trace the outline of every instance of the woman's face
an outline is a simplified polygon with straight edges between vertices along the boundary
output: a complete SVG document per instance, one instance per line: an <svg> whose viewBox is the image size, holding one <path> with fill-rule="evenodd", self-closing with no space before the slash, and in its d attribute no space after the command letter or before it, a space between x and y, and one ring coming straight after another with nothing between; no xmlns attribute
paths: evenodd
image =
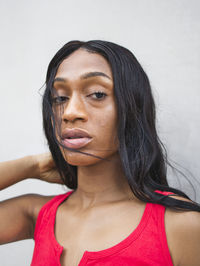
<svg viewBox="0 0 200 266"><path fill-rule="evenodd" d="M117 153L118 148L117 133L117 112L113 88L113 80L111 68L107 61L100 55L95 53L91 53L83 49L80 49L74 52L61 63L57 71L54 82L54 111L56 116L56 120L61 122L60 125L60 134L57 133L57 137L62 144L76 149L85 152L107 159ZM100 161L100 159L65 149L61 147L61 151L66 161L72 165L83 166L95 164ZM68 129L80 129L89 134L90 138L86 137L81 139L78 135L72 137L76 137L80 139L71 139L71 135L68 135ZM80 147L77 143L82 143L83 141L84 145Z"/></svg>

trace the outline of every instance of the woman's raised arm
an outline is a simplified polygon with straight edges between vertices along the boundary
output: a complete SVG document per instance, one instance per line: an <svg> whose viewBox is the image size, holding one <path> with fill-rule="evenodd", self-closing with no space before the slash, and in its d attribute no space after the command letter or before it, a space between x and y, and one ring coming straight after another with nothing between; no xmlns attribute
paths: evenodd
<svg viewBox="0 0 200 266"><path fill-rule="evenodd" d="M3 244L20 240L31 238L33 238L35 222L39 211L43 204L53 197L51 196L44 196L33 194L28 194L13 198L0 202L0 244ZM54 163L50 154L41 154L39 155L29 156L15 160L0 163L0 190L4 189L16 183L29 178L35 178L40 179L44 181L63 184L55 167Z"/></svg>
<svg viewBox="0 0 200 266"><path fill-rule="evenodd" d="M63 183L56 169L52 158L50 154L49 153L45 153L43 154L28 156L18 159L10 161L0 163L0 190L1 190L23 180L31 178L39 179L47 182L63 184Z"/></svg>
<svg viewBox="0 0 200 266"><path fill-rule="evenodd" d="M36 175L37 169L36 161L33 156L29 156L15 160L0 163L0 190L4 189L20 181L24 180L28 178L32 178Z"/></svg>

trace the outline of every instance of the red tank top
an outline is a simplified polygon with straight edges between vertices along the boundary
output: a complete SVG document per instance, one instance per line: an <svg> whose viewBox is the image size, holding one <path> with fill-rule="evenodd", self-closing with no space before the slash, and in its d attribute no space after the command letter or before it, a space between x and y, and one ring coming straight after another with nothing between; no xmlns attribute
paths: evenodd
<svg viewBox="0 0 200 266"><path fill-rule="evenodd" d="M100 251L94 252L85 251L81 260L77 266L126 266L130 265L139 266L173 266L168 246L165 230L164 219L165 207L158 204L147 203L141 220L136 229L127 237L122 241L114 246ZM57 208L73 191L71 191L64 194L56 196L44 205L40 211L36 223L34 235L35 245L31 266L60 266L60 258L63 248L56 240L54 233L54 226ZM163 195L172 194L167 192L162 192Z"/></svg>

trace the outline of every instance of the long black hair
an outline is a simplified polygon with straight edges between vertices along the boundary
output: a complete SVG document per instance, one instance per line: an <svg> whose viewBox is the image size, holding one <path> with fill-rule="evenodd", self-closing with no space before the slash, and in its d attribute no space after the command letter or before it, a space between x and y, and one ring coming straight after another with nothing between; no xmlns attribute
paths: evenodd
<svg viewBox="0 0 200 266"><path fill-rule="evenodd" d="M155 123L155 106L150 84L149 79L135 56L127 49L114 43L98 40L87 41L89 42L73 41L67 43L58 51L49 64L46 77L46 88L43 97L43 126L50 150L58 170L64 183L68 188L77 189L77 167L69 164L65 161L60 149L60 144L57 139L55 129L56 120L54 116L53 107L52 94L53 82L58 68L62 61L72 53L80 48L92 53L97 53L101 55L106 59L110 66L112 71L114 84L114 92L116 100L118 119L118 127L119 153L125 175L132 191L137 198L144 202L150 202L160 204L174 209L200 211L200 205L193 201L175 199L169 195L165 195L155 192L155 190L171 192L186 199L190 199L185 193L177 189L170 187L167 180L167 167L168 163L166 151L157 134ZM84 152L73 150L76 152Z"/></svg>

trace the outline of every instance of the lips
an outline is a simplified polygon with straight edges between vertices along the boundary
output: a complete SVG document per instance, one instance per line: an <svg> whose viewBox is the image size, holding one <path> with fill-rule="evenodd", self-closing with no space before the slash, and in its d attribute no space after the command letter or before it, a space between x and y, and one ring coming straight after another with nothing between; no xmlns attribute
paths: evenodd
<svg viewBox="0 0 200 266"><path fill-rule="evenodd" d="M73 128L75 129L65 129L62 134L62 144L67 147L72 148L81 148L85 146L92 141L92 138L87 131L77 128Z"/></svg>
<svg viewBox="0 0 200 266"><path fill-rule="evenodd" d="M88 133L87 131L77 128L73 128L75 129L65 129L62 134L62 138L64 139L65 138L85 138L83 137L91 138L91 137Z"/></svg>

